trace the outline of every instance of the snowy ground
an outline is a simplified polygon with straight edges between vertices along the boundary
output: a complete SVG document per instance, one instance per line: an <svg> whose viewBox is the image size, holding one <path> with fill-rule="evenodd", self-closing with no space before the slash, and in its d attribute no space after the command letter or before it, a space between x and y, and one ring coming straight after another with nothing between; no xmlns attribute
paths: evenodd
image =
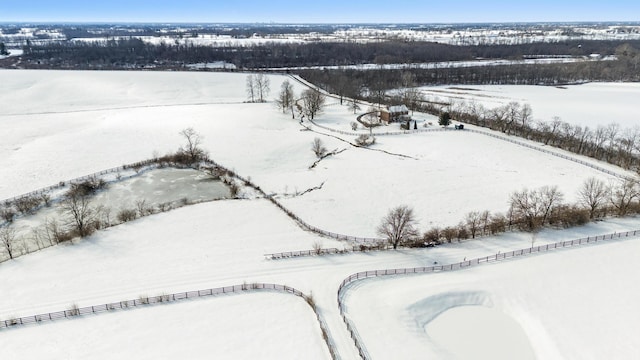
<svg viewBox="0 0 640 360"><path fill-rule="evenodd" d="M363 253L273 261L264 259L263 253L296 249L309 249L314 241L322 241L324 246L340 246L334 242L303 231L266 200L242 200L204 203L141 219L97 233L88 239L65 245L50 248L0 264L1 292L11 296L0 296L0 319L5 319L67 309L74 303L81 307L163 294L243 283L268 282L292 286L314 297L321 313L326 318L334 342L345 359L355 358L351 340L338 313L336 295L340 281L356 271L444 264L530 246L532 239L528 234L513 234L426 249ZM535 239L535 245L597 234L610 233L639 227L638 219L602 222L566 231L543 231ZM181 318L184 308L181 303L157 308L170 319ZM248 311L254 308L269 309L268 304L238 296L238 301ZM70 322L93 324L93 320L100 319L115 327L109 319L115 312ZM274 333L272 341L287 347L298 338L283 336ZM30 336L33 327L11 329L10 336ZM199 307L215 306L218 298L194 303L195 311L206 311ZM222 336L234 346L246 346L244 337ZM378 314L364 322L358 322L356 326L377 328ZM142 333L148 330L145 322L138 322L130 331ZM74 337L63 337L59 346L66 347L67 342L77 342ZM136 355L138 348L125 346L121 352ZM358 296L358 306L368 306L368 298ZM57 323L45 323L34 327L45 329ZM604 257L602 261L613 261L613 257ZM499 269L503 263L490 267ZM475 269L459 274L471 274ZM176 346L180 347L182 342L175 341Z"/></svg>
<svg viewBox="0 0 640 360"><path fill-rule="evenodd" d="M586 178L594 176L602 179L606 182L615 181L613 177L604 175L593 169L533 150L479 134L464 132L434 132L418 134L379 137L374 147L412 157L404 158L368 150L351 149L335 157L323 161L314 171L325 183L322 189L297 198L287 199L283 202L302 217L318 227L341 233L375 237L375 228L390 207L406 204L414 208L422 228L457 225L468 212L485 210L504 213L507 209L510 194L526 187L532 189L547 185L556 185L565 195L567 201L576 201L578 188ZM523 166L522 159L527 159L527 166Z"/></svg>
<svg viewBox="0 0 640 360"><path fill-rule="evenodd" d="M521 104L527 103L531 105L534 119L549 122L557 115L563 121L574 125L587 126L592 129L612 123L617 123L623 128L629 129L638 126L638 118L636 109L636 102L640 95L640 84L630 83L586 83L588 84L561 86L534 86L516 85L450 86L428 87L420 88L427 99L432 101L477 102L489 108L505 105L510 102L515 101Z"/></svg>
<svg viewBox="0 0 640 360"><path fill-rule="evenodd" d="M228 359L330 359L312 310L301 298L285 294L262 292L237 295L228 295L191 301L58 321L44 325L33 326L3 331L0 355L3 359L135 359L181 358L194 359L207 358ZM38 339L38 346L34 346L34 339ZM280 341L276 339L287 339L290 341Z"/></svg>
<svg viewBox="0 0 640 360"><path fill-rule="evenodd" d="M203 135L203 145L213 159L247 177L280 200L310 224L363 237L369 235L389 208L404 203L415 207L422 230L434 224L455 224L470 210L504 211L509 192L527 187L558 185L571 200L577 188L588 175L611 179L593 169L484 135L461 132L436 132L378 137L374 150L356 149L344 141L354 141L355 135L339 135L318 127L306 132L290 114L283 114L271 104L245 104L245 74L106 72L0 71L5 86L0 89L0 97L7 102L1 118L0 153L0 198L6 198L75 177L174 151L183 142L177 132L191 126ZM420 266L454 262L542 243L639 228L638 219L615 219L565 231L544 231L534 238L526 234L513 234L428 249L365 253L273 261L263 259L265 253L311 249L317 241L324 247L340 247L344 244L306 232L265 199L216 201L192 206L140 219L99 232L84 240L47 249L0 264L0 319L66 309L73 303L83 306L183 291L254 282L269 282L292 286L314 297L330 329L330 336L344 359L356 358L356 351L337 310L336 295L340 282L350 274L364 270ZM326 112L317 122L346 132L356 115L332 99ZM309 168L316 159L310 149L313 138L320 137L328 149L348 149ZM30 332L58 325L49 324L8 331L11 336L31 338ZM285 348L298 339L279 331L271 340ZM179 318L183 304L157 307L171 319ZM261 308L261 301L239 300L241 309ZM82 324L113 316L106 314L59 325ZM244 339L231 335L222 337L234 345L248 347ZM273 94L287 76L270 76ZM122 348L128 358L140 353L133 345ZM484 268L510 270L518 261ZM321 189L299 196L302 191L323 184ZM357 327L377 327L373 318ZM549 301L551 310L564 302ZM428 115L415 114L419 119L429 122ZM306 310L290 316L310 316ZM414 350L417 354L425 344L418 344ZM626 293L611 291L623 299ZM208 299L193 306L206 306ZM631 308L627 316L638 316ZM566 331L575 327L566 322ZM303 88L296 83L297 94Z"/></svg>
<svg viewBox="0 0 640 360"><path fill-rule="evenodd" d="M637 288L629 285L640 280L636 264L636 255L640 249L640 242L634 239L607 244L599 244L490 265L455 272L413 276L381 278L357 283L347 292L348 313L356 324L376 324L357 327L372 358L377 359L401 358L406 359L438 358L443 359L600 359L606 358L632 359L640 352L640 345L635 337L640 331L640 314L637 309L640 293ZM371 320L371 313L376 313L376 321Z"/></svg>

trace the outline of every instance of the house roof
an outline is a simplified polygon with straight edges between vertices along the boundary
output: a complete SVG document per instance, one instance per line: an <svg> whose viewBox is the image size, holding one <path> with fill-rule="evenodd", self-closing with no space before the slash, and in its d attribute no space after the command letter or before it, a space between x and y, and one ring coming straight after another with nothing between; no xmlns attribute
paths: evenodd
<svg viewBox="0 0 640 360"><path fill-rule="evenodd" d="M389 108L389 112L392 113L400 113L407 112L409 111L407 107L404 105L397 105L393 106L390 106Z"/></svg>

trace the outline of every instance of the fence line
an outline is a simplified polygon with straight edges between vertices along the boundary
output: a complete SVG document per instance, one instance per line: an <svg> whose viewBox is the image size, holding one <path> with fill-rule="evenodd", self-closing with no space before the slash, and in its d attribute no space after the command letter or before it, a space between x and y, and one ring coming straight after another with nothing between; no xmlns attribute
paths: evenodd
<svg viewBox="0 0 640 360"><path fill-rule="evenodd" d="M385 240L380 238L373 238L359 237L335 233L321 229L307 223L298 216L288 209L272 195L267 194L258 186L248 179L241 176L234 172L232 172L234 177L244 182L248 186L259 192L264 198L269 200L273 204L281 210L288 216L299 224L303 228L312 232L339 240L349 241L353 243L366 245L370 246L378 244ZM229 172L227 168L211 160L207 160L205 163L212 166L217 166ZM296 252L294 253L303 253L304 251L300 252ZM301 256L300 254L296 256Z"/></svg>
<svg viewBox="0 0 640 360"><path fill-rule="evenodd" d="M492 137L519 145L568 160L583 165L587 166L604 173L622 179L631 179L630 177L618 174L612 171L577 158L554 152L520 141L511 139L485 131L473 129L466 129L462 131L467 131ZM444 128L439 129L427 129L407 130L392 132L376 133L372 135L378 136L399 135L413 133L418 133L438 131L456 131L456 129ZM311 119L308 120L316 126L329 131L332 132L350 136L358 136L363 133L344 131L335 129L318 124ZM325 95L340 99L340 97L322 90L318 87L297 76L289 76L296 81L306 86L322 91Z"/></svg>
<svg viewBox="0 0 640 360"><path fill-rule="evenodd" d="M485 131L474 129L468 129L460 130L448 128L440 128L436 129L422 129L412 130L394 131L379 133L373 133L374 136L384 136L401 135L415 133L437 132L450 131L458 131L475 133L491 137L518 145L570 161L589 167L609 175L622 179L629 179L629 177L616 173L608 169L574 157L545 149L539 147L519 140L512 139ZM313 125L325 130L343 135L354 136L358 136L364 133L339 130L318 124L314 120L309 120Z"/></svg>
<svg viewBox="0 0 640 360"><path fill-rule="evenodd" d="M182 300L212 296L231 293L235 293L260 290L272 290L280 292L287 293L300 297L308 303L316 315L320 327L323 333L323 337L334 360L336 359L336 353L335 346L328 336L328 328L325 321L319 314L313 304L313 299L295 288L283 285L268 283L256 283L246 284L236 285L193 291L182 292L149 297L143 297L136 299L83 307L72 307L67 310L39 314L0 321L0 329L4 329L22 325L54 321L59 319L72 318L84 315L95 314L105 312L135 308L139 306L176 302Z"/></svg>
<svg viewBox="0 0 640 360"><path fill-rule="evenodd" d="M337 300L340 313L363 360L368 360L370 357L363 342L354 326L352 321L347 317L345 307L343 300L345 290L348 285L357 281L369 278L394 275L421 274L459 270L485 263L501 261L507 259L569 247L578 246L609 240L631 237L640 235L640 230L618 233L614 233L564 241L506 252L468 260L457 263L424 267L405 268L378 270L364 271L353 274L343 280L339 287L337 294Z"/></svg>
<svg viewBox="0 0 640 360"><path fill-rule="evenodd" d="M512 139L496 134L490 133L490 132L473 129L467 129L462 131L467 131L495 138L512 143L548 154L554 156L583 165L612 176L623 179L628 179L628 177L617 173L589 162L577 158L572 156L567 155L541 148L532 144L529 144L523 141Z"/></svg>
<svg viewBox="0 0 640 360"><path fill-rule="evenodd" d="M61 181L57 184L38 189L6 199L0 200L0 204L12 203L16 200L28 197L39 195L47 192L65 187L68 184L80 183L97 177L128 170L138 167L144 167L146 171L160 166L150 162L148 163L144 162L127 164L100 171L87 175L64 181Z"/></svg>
<svg viewBox="0 0 640 360"><path fill-rule="evenodd" d="M305 222L291 211L286 208L278 201L271 196L266 194L262 189L247 178L245 178L210 159L204 159L198 167L193 167L201 170L205 167L210 166L218 167L227 172L232 176L242 181L248 186L259 192L262 196L270 201L296 222L303 228L312 232L339 240L349 241L358 244L369 246L373 246L383 241L382 239L370 238L364 238L334 233L320 229ZM43 188L24 194L0 201L0 204L5 204L21 198L37 195L57 189L61 189L69 184L79 183L102 176L113 173L137 168L136 175L141 173L150 170L163 167L156 159L151 159L135 163L128 164L104 170L91 174L58 183L58 184ZM303 251L288 254L282 253L279 257L306 256ZM23 255L56 245L54 244L44 244L36 250L28 251L17 256ZM173 167L180 168L179 164L172 164ZM279 254L268 254L277 258ZM326 251L340 251L337 249L330 249ZM0 259L0 263L8 259Z"/></svg>
<svg viewBox="0 0 640 360"><path fill-rule="evenodd" d="M270 259L278 259L296 257L304 257L318 255L325 255L338 254L344 251L336 248L321 248L323 249L312 250L296 251L292 251L276 253L264 254L265 258Z"/></svg>
<svg viewBox="0 0 640 360"><path fill-rule="evenodd" d="M138 299L121 301L117 302L83 307L79 308L73 307L67 310L39 314L0 321L0 329L7 328L18 325L25 325L84 315L131 308L143 305L147 305L163 303L174 302L181 300L231 293L235 293L250 290L272 290L289 293L301 297L306 300L308 297L300 291L294 288L282 285L263 283L252 283L200 290L175 293L171 294L148 297L142 297Z"/></svg>

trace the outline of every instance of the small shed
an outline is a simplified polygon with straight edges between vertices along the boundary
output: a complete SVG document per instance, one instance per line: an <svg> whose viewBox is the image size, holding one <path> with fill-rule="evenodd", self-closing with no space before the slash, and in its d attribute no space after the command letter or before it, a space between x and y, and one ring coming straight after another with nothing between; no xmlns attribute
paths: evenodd
<svg viewBox="0 0 640 360"><path fill-rule="evenodd" d="M382 121L391 122L406 121L412 119L409 115L409 109L404 105L393 105L395 106L390 106L386 109L381 110L380 114L380 118Z"/></svg>

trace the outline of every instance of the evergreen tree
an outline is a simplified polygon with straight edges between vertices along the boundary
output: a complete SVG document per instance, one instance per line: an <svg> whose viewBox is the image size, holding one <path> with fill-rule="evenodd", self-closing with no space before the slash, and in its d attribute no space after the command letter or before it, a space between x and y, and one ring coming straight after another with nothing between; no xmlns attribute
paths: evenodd
<svg viewBox="0 0 640 360"><path fill-rule="evenodd" d="M449 112L444 112L440 114L439 119L439 125L446 127L446 126L450 125L451 121L451 118Z"/></svg>

